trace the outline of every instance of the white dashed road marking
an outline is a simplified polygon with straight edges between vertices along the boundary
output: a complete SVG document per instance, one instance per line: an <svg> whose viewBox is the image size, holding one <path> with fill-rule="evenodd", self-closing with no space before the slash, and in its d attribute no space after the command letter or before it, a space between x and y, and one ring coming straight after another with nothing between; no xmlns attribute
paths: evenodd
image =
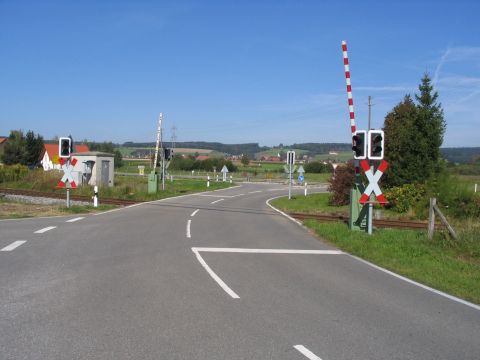
<svg viewBox="0 0 480 360"><path fill-rule="evenodd" d="M23 240L18 240L3 248L0 251L11 251L25 243L27 242Z"/></svg>
<svg viewBox="0 0 480 360"><path fill-rule="evenodd" d="M248 193L250 194L259 193L263 192L260 190L256 191L252 191Z"/></svg>
<svg viewBox="0 0 480 360"><path fill-rule="evenodd" d="M189 219L187 223L186 232L186 236L187 238L191 238L191 228L190 230L191 224L191 220Z"/></svg>
<svg viewBox="0 0 480 360"><path fill-rule="evenodd" d="M191 215L191 217L193 217L198 213L200 209L196 209Z"/></svg>
<svg viewBox="0 0 480 360"><path fill-rule="evenodd" d="M79 218L74 218L66 221L67 223L71 223L84 219L84 217L77 217Z"/></svg>
<svg viewBox="0 0 480 360"><path fill-rule="evenodd" d="M37 234L41 234L56 228L56 226L50 226L36 231L33 233Z"/></svg>
<svg viewBox="0 0 480 360"><path fill-rule="evenodd" d="M321 358L317 356L305 347L302 345L295 345L294 348L301 353L306 357L311 360L322 360Z"/></svg>
<svg viewBox="0 0 480 360"><path fill-rule="evenodd" d="M222 199L216 200L212 202L211 203L211 204L215 204L224 200L223 197Z"/></svg>

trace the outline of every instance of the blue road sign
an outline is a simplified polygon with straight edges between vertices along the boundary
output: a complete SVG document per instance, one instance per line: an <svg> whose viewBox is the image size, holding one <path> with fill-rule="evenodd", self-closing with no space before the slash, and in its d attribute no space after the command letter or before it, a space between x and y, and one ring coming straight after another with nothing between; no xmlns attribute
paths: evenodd
<svg viewBox="0 0 480 360"><path fill-rule="evenodd" d="M305 181L304 180L304 176L303 175L299 175L298 177L298 181L301 182Z"/></svg>

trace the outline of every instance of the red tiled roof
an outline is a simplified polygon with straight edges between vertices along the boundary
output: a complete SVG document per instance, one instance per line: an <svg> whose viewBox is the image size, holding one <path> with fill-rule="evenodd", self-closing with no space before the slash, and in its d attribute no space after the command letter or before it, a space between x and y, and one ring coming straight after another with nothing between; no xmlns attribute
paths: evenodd
<svg viewBox="0 0 480 360"><path fill-rule="evenodd" d="M7 141L9 139L6 137L0 137L0 144L1 144Z"/></svg>
<svg viewBox="0 0 480 360"><path fill-rule="evenodd" d="M50 160L51 158L51 161L56 154L58 157L59 145L57 144L44 144L44 147L49 156ZM74 145L75 149L77 153L88 152L89 150L88 146L86 145L80 144L82 145ZM44 153L43 151L42 156L42 158Z"/></svg>
<svg viewBox="0 0 480 360"><path fill-rule="evenodd" d="M201 161L209 159L209 156L205 155L200 155L196 157L196 160L200 160Z"/></svg>
<svg viewBox="0 0 480 360"><path fill-rule="evenodd" d="M79 153L88 152L89 150L88 145L80 144L82 145L75 145L75 152Z"/></svg>

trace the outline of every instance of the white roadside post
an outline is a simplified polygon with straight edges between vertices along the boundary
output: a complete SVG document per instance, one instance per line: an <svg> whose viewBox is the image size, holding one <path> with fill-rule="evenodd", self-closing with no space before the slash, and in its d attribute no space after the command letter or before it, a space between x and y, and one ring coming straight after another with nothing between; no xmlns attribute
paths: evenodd
<svg viewBox="0 0 480 360"><path fill-rule="evenodd" d="M307 195L307 184L305 181L304 194L306 197Z"/></svg>
<svg viewBox="0 0 480 360"><path fill-rule="evenodd" d="M233 182L232 175L230 175L230 183L232 183Z"/></svg>
<svg viewBox="0 0 480 360"><path fill-rule="evenodd" d="M476 194L477 191L477 184L475 184L475 185L474 189Z"/></svg>
<svg viewBox="0 0 480 360"><path fill-rule="evenodd" d="M208 174L207 179L207 188L210 187L210 177Z"/></svg>
<svg viewBox="0 0 480 360"><path fill-rule="evenodd" d="M292 168L295 162L295 151L288 151L287 154L287 163L289 167L289 193L288 197L290 201L291 198L292 182Z"/></svg>
<svg viewBox="0 0 480 360"><path fill-rule="evenodd" d="M93 205L95 208L98 207L98 186L94 186L94 192L93 201Z"/></svg>

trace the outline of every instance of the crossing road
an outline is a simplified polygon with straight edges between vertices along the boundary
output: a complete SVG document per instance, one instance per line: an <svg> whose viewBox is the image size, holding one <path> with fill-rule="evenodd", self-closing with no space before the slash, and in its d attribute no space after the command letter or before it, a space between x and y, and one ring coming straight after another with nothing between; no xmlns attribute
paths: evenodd
<svg viewBox="0 0 480 360"><path fill-rule="evenodd" d="M209 359L311 359L334 360L373 359L478 359L480 352L480 308L436 293L383 271L338 250L313 236L305 229L271 208L266 200L289 192L285 186L270 184L244 184L235 188L163 200L94 215L0 221L0 359Z"/></svg>

